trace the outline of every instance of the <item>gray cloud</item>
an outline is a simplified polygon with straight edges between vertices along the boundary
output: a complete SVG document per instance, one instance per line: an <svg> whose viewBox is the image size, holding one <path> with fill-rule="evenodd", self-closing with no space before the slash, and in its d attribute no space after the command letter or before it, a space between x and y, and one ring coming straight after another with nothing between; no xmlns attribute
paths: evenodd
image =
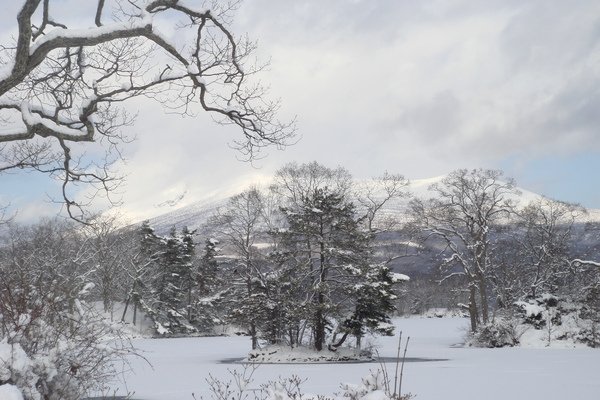
<svg viewBox="0 0 600 400"><path fill-rule="evenodd" d="M592 1L568 2L541 2L499 1L493 2L443 1L408 2L388 1L289 1L255 0L246 2L238 12L236 28L259 40L261 56L271 58L271 66L263 78L271 84L274 95L283 98L283 114L288 117L298 114L301 142L283 152L270 152L269 157L257 163L260 170L235 162L233 153L223 150L223 129L208 125L180 127L178 134L184 131L184 148L171 145L180 151L178 173L173 182L185 181L192 187L216 188L221 183L237 184L270 173L288 160L309 161L314 159L328 164L348 166L355 175L363 177L376 175L385 170L396 171L414 177L435 176L463 166L495 167L506 157L524 154L544 156L554 152L578 152L600 144L592 139L596 136L598 97L598 5ZM144 164L142 153L137 153L131 166ZM148 147L161 146L159 139ZM189 148L195 148L194 156L189 154ZM201 173L208 167L212 174Z"/></svg>

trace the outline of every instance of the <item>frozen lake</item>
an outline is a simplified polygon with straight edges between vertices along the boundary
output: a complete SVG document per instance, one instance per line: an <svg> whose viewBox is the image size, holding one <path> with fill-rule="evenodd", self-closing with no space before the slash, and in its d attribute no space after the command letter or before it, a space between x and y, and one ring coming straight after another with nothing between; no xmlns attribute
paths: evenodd
<svg viewBox="0 0 600 400"><path fill-rule="evenodd" d="M600 400L600 349L517 348L493 349L461 348L456 346L461 342L469 320L457 318L408 318L395 320L398 329L411 337L407 355L412 361L437 360L428 362L410 362L405 365L403 392L412 392L420 400L567 400ZM127 385L116 385L118 396L133 392L133 398L143 400L193 400L192 393L198 398L211 399L205 379L210 375L221 378L229 378L228 369L242 369L240 365L222 362L243 358L251 345L248 337L213 337L208 338L155 339L135 339L134 343L151 363L152 367L140 359L132 361L134 372L127 374ZM378 363L353 363L349 364L272 364L262 365L255 371L253 389L266 381L294 374L309 380L302 387L309 393L331 395L339 391L341 382L356 383L371 370L379 367ZM373 340L381 357L393 358L396 352L397 338L379 338Z"/></svg>

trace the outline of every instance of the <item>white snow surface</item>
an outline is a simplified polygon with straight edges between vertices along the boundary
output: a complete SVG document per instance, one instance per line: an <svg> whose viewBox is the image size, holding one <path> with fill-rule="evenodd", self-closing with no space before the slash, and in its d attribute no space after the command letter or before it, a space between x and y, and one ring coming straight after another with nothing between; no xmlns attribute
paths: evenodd
<svg viewBox="0 0 600 400"><path fill-rule="evenodd" d="M467 348L460 346L468 326L468 320L463 318L427 318L414 317L394 320L395 324L405 337L410 336L407 358L441 359L445 361L407 362L404 369L403 392L412 392L420 400L562 400L566 399L597 400L600 396L600 380L597 375L600 368L600 350L588 348L509 348L495 349ZM240 370L241 366L221 362L227 359L241 359L247 355L250 347L250 337L204 337L169 339L134 339L134 344L144 351L143 355L152 363L152 367L140 359L132 359L133 373L127 374L127 384L114 385L118 394L134 393L133 398L141 400L193 400L192 393L198 398L211 398L206 381L209 375L225 380L229 379L228 369ZM265 364L258 368L248 389L256 389L261 384L279 377L289 377L294 374L309 380L302 386L305 392L332 396L340 391L341 383L359 384L362 378L379 367L377 363L316 364ZM397 337L381 337L372 339L381 357L393 357L397 350ZM394 364L387 364L389 373L393 374Z"/></svg>
<svg viewBox="0 0 600 400"><path fill-rule="evenodd" d="M23 398L22 394L18 388L16 386L8 384L3 384L5 385L0 385L0 400L23 400Z"/></svg>

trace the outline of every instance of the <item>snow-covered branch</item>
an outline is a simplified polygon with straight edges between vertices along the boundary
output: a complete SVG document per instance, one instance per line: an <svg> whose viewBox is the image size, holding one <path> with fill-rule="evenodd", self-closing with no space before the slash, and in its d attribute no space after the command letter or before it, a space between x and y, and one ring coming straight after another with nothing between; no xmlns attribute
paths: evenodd
<svg viewBox="0 0 600 400"><path fill-rule="evenodd" d="M114 147L128 140L119 129L133 122L133 117L125 109L127 100L141 96L157 100L172 112L194 115L199 109L214 114L219 123L236 125L243 133L234 144L250 160L263 147L269 145L285 145L294 134L294 122L277 121L278 102L268 101L264 87L249 80L262 68L248 64L248 60L256 45L245 38L239 39L228 27L237 2L213 2L211 9L195 10L177 0L132 1L117 1L110 15L103 0L90 5L90 26L74 29L52 18L52 6L58 7L53 0L25 0L18 14L18 36L15 46L4 46L1 55L6 62L0 69L0 143L4 143L0 171L17 168L39 168L53 164L51 172L64 182L64 187L72 187L84 175L102 190L112 191L114 186L105 184L120 180L108 167L121 152ZM72 150L72 143L93 142L106 138L109 156L103 166L92 163L76 163ZM156 27L175 23L177 37L164 36ZM72 195L66 189L62 194L69 213L78 207ZM49 153L47 147L27 145L35 140L51 144L53 152Z"/></svg>
<svg viewBox="0 0 600 400"><path fill-rule="evenodd" d="M577 267L582 266L587 266L600 267L600 262L597 262L589 260L573 259L575 260L571 260L570 264L573 266Z"/></svg>

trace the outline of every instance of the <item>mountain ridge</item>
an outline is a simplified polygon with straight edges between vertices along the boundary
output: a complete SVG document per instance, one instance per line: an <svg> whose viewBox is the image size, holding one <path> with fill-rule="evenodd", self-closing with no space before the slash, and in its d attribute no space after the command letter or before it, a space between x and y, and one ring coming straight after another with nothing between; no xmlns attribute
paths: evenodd
<svg viewBox="0 0 600 400"><path fill-rule="evenodd" d="M196 229L201 231L208 218L216 212L218 208L226 205L229 199L235 195L221 194L223 195L213 195L159 215L149 219L150 224L158 233L165 234L173 227L180 229L185 226L192 230ZM382 210L382 215L399 214L405 215L408 207L408 202L414 197L426 199L433 197L428 189L434 183L440 182L446 175L436 177L411 180L407 188L410 197L395 198L386 203ZM527 204L532 201L540 199L544 196L525 189L516 187L521 194L513 198L521 204ZM586 215L577 219L579 223L594 222L600 222L600 209L590 209ZM372 180L354 181L358 185L374 182ZM240 188L237 193L241 193L248 188L256 185L248 185ZM269 186L264 184L257 187L260 188Z"/></svg>

